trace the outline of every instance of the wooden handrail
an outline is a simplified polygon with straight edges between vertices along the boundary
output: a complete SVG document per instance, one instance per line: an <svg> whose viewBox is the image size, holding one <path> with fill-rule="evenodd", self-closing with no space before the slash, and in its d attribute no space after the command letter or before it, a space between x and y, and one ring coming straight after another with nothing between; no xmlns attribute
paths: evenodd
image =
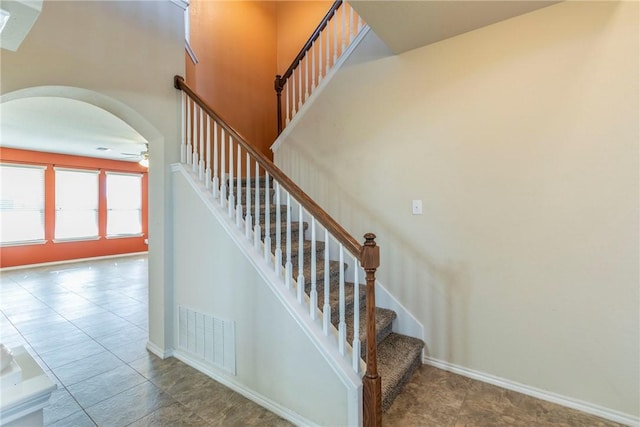
<svg viewBox="0 0 640 427"><path fill-rule="evenodd" d="M282 115L281 94L287 81L292 75L295 69L311 48L337 10L342 4L344 0L336 0L315 30L304 45L284 74L275 76L274 86L277 96L277 116L278 126L277 125L278 136L282 131L283 127L282 122Z"/></svg>
<svg viewBox="0 0 640 427"><path fill-rule="evenodd" d="M240 133L227 124L225 120L210 107L206 103L203 99L196 94L185 82L182 76L174 76L174 87L179 90L183 90L200 108L217 121L219 125L239 143L285 190L301 203L304 208L324 227L332 234L337 241L343 245L346 250L355 255L361 254L362 249L362 245L353 237L298 186L268 158L262 153L258 151L250 144L246 140Z"/></svg>

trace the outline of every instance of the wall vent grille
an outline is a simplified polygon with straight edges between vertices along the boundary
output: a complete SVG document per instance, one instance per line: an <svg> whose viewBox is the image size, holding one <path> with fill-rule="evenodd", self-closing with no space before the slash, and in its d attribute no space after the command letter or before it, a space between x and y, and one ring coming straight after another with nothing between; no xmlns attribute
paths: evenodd
<svg viewBox="0 0 640 427"><path fill-rule="evenodd" d="M178 309L179 313L178 325L179 329L179 348L227 371L236 376L235 333L235 322L214 317L179 305Z"/></svg>

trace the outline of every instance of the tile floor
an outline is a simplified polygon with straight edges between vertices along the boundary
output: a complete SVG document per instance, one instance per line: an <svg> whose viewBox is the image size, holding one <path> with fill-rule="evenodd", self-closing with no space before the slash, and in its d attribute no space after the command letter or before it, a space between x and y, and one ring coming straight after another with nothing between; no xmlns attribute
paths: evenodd
<svg viewBox="0 0 640 427"><path fill-rule="evenodd" d="M58 385L44 413L45 426L77 426L289 426L289 423L174 358L162 360L146 351L147 324L147 256L135 256L100 261L75 263L29 269L4 271L0 273L0 341L10 347L24 345ZM427 366L422 366L383 418L384 426L620 426L618 424Z"/></svg>

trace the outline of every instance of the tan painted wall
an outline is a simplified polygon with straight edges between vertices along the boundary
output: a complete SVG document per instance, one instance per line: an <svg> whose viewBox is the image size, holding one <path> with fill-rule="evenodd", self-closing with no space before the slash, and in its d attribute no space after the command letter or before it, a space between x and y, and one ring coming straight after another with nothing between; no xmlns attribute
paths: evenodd
<svg viewBox="0 0 640 427"><path fill-rule="evenodd" d="M637 417L640 413L639 281L639 4L635 2L565 2L394 57L371 32L277 151L275 161L356 237L370 230L378 234L382 257L379 279L425 326L428 354L435 359ZM424 215L411 216L411 199L423 199Z"/></svg>

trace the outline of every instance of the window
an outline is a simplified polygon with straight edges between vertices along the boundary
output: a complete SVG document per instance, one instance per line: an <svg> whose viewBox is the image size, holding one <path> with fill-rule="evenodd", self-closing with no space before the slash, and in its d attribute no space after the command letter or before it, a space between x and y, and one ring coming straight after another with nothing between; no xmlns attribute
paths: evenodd
<svg viewBox="0 0 640 427"><path fill-rule="evenodd" d="M99 238L98 221L98 209L99 171L90 171L55 168L55 240L77 240Z"/></svg>
<svg viewBox="0 0 640 427"><path fill-rule="evenodd" d="M11 244L44 242L45 237L44 230L44 205L45 195L44 178L45 166L38 166L0 164L0 171L0 243L4 245Z"/></svg>
<svg viewBox="0 0 640 427"><path fill-rule="evenodd" d="M142 234L142 174L108 173L106 183L107 219L107 236L112 237L136 235Z"/></svg>

